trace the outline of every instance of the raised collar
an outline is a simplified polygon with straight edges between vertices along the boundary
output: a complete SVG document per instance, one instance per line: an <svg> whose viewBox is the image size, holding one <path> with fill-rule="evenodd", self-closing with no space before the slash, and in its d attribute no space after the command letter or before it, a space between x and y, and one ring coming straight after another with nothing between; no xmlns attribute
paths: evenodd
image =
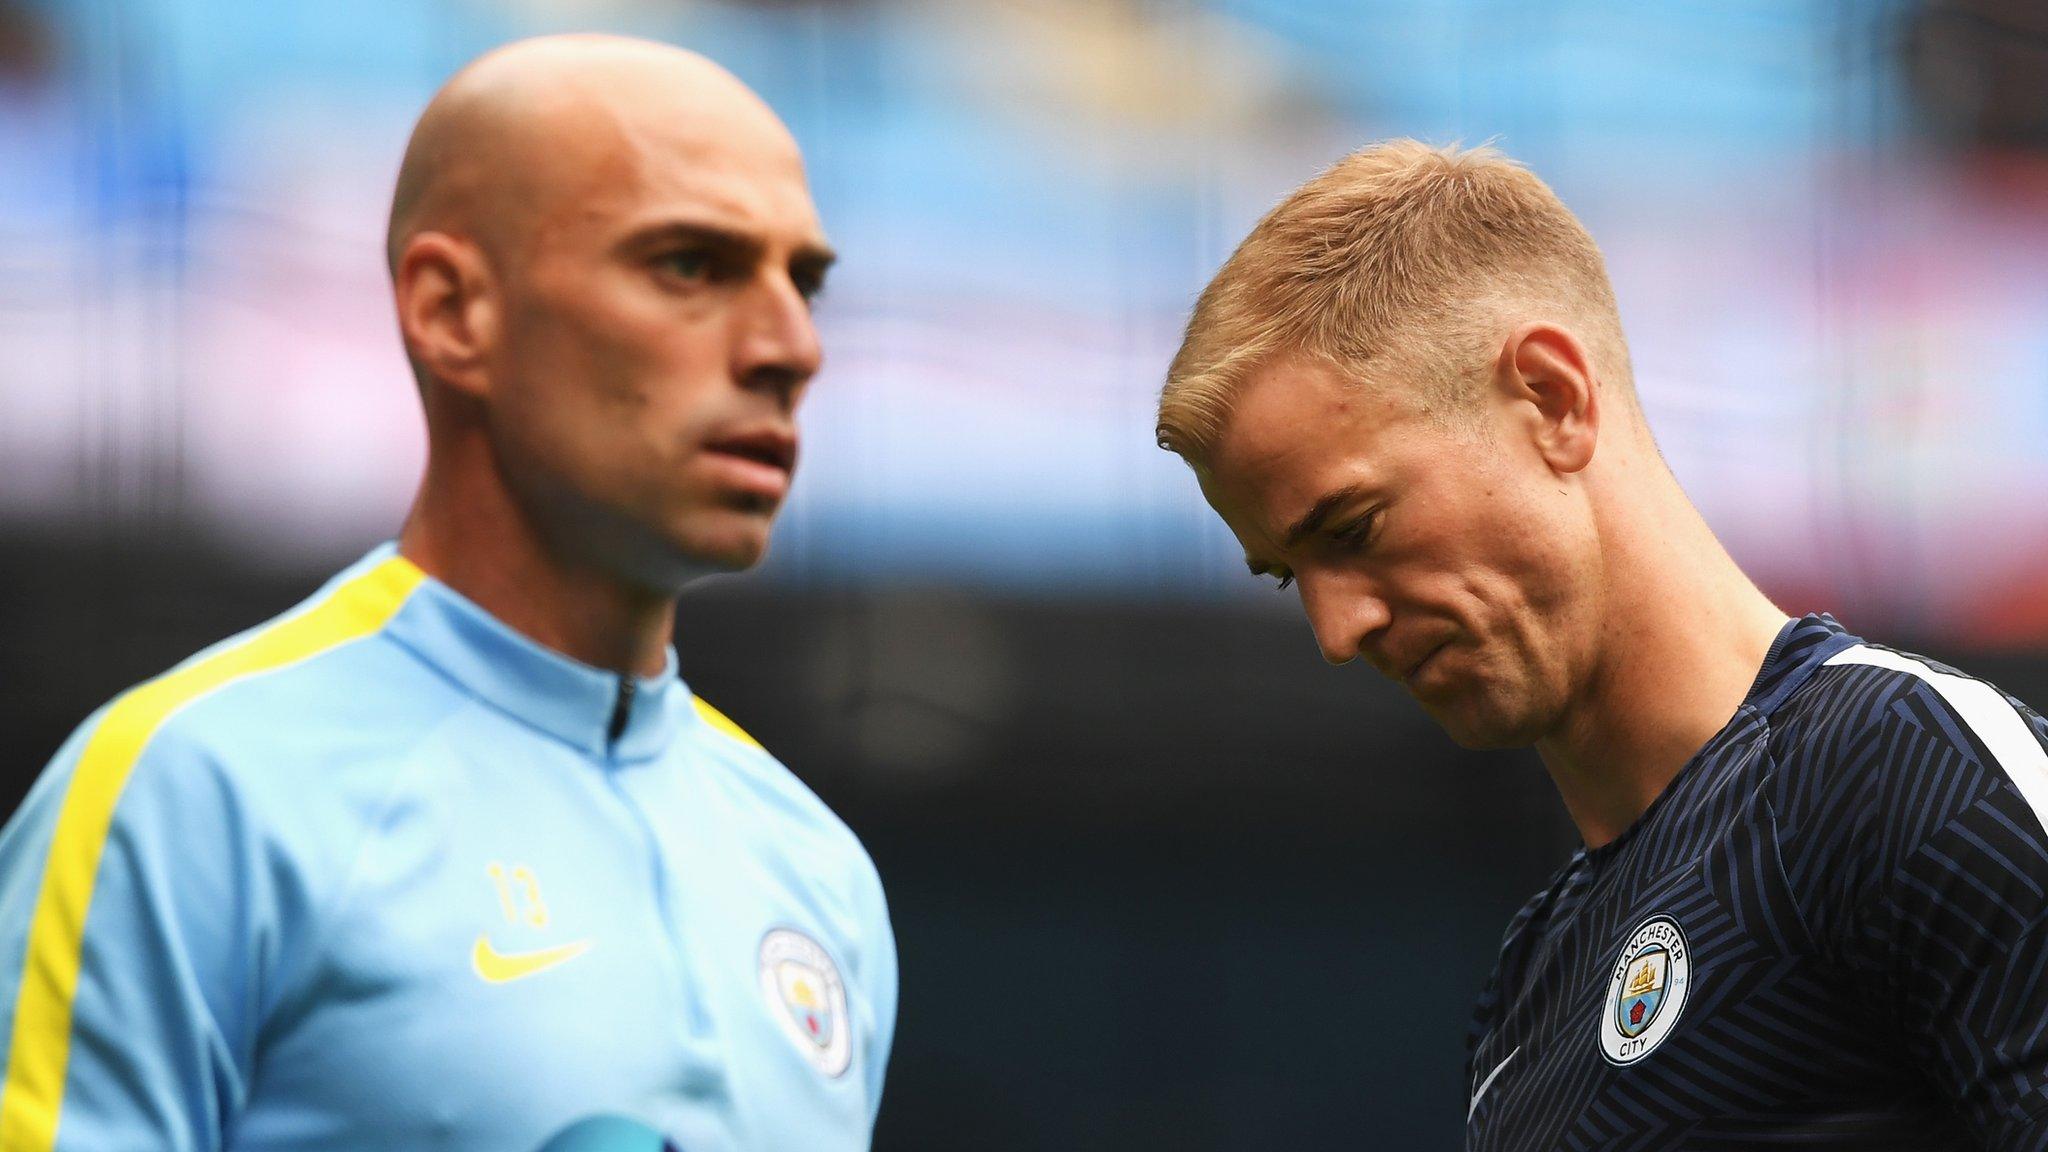
<svg viewBox="0 0 2048 1152"><path fill-rule="evenodd" d="M654 757L668 747L689 701L689 691L678 677L676 652L668 648L664 671L656 677L627 677L582 663L523 636L445 584L421 573L416 587L384 631L479 699L603 762L629 762ZM388 542L366 556L353 570L396 564L417 574L418 570Z"/></svg>
<svg viewBox="0 0 2048 1152"><path fill-rule="evenodd" d="M1745 699L1745 704L1759 715L1767 718L1804 683L1808 677L1834 655L1861 642L1828 614L1809 614L1786 622L1772 644Z"/></svg>

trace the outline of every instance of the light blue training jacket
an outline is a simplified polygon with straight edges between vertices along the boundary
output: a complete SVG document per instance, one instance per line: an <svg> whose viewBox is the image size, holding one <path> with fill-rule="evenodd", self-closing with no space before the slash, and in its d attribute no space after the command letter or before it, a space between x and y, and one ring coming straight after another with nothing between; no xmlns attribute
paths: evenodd
<svg viewBox="0 0 2048 1152"><path fill-rule="evenodd" d="M205 651L98 710L61 749L0 836L0 1148L9 1152L366 1149L529 1152L597 1117L644 1124L683 1152L867 1149L895 1024L898 966L879 877L854 835L771 755L675 676L621 679L534 645L384 545L279 620Z"/></svg>

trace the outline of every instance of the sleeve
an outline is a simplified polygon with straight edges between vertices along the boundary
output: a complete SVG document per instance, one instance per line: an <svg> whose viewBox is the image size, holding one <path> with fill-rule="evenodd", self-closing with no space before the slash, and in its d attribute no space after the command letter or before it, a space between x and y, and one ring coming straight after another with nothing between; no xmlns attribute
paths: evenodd
<svg viewBox="0 0 2048 1152"><path fill-rule="evenodd" d="M897 948L879 875L870 861L866 869L867 897L863 918L866 937L861 970L862 984L872 1006L874 1021L863 1063L866 1085L871 1129L879 1113L888 1063L893 1046L899 995L899 977Z"/></svg>
<svg viewBox="0 0 2048 1152"><path fill-rule="evenodd" d="M2048 1149L2048 858L2048 752L2048 725L1988 684L1922 665L1926 672L1909 678L1876 669L1855 669L1834 734L1824 743L1830 763L1809 812L1808 835L1780 844L1808 880L1799 884L1802 916L1824 956L1831 956L1907 1057L1949 1101L1986 1149Z"/></svg>
<svg viewBox="0 0 2048 1152"><path fill-rule="evenodd" d="M118 701L62 748L0 836L0 1044L4 1044L6 1074L0 1086L0 1147L16 1152L218 1149L246 1094L254 1043L256 981L250 977L251 869L238 846L248 825L223 772L193 744L167 729L123 736Z"/></svg>

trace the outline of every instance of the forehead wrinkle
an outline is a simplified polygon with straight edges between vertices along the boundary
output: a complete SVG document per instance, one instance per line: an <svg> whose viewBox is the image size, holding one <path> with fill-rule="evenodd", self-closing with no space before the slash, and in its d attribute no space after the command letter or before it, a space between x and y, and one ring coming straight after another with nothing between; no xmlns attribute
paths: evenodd
<svg viewBox="0 0 2048 1152"><path fill-rule="evenodd" d="M638 124L622 117L615 122L633 166L630 217L623 229L636 234L668 224L694 224L756 238L765 247L827 247L799 162L785 164L781 158L717 139L672 133L660 125Z"/></svg>
<svg viewBox="0 0 2048 1152"><path fill-rule="evenodd" d="M822 231L803 184L793 182L783 189L774 188L753 175L702 169L678 173L674 179L659 181L634 225L636 229L670 221L691 222L725 230L759 235L764 239L785 239L792 243L807 242L823 243Z"/></svg>

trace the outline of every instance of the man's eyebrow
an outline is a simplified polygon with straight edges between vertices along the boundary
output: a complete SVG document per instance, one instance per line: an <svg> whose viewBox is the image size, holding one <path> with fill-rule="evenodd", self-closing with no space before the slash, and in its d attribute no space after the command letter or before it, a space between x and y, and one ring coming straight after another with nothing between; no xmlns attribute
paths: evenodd
<svg viewBox="0 0 2048 1152"><path fill-rule="evenodd" d="M1329 492L1316 501L1312 507L1287 530L1284 537L1284 546L1289 549L1294 548L1305 538L1319 529L1332 513L1346 503L1360 496L1363 491L1362 485L1352 484Z"/></svg>
<svg viewBox="0 0 2048 1152"><path fill-rule="evenodd" d="M768 245L760 235L739 229L699 221L673 220L652 225L634 232L624 243L625 247L638 250L664 243L689 242L720 247L756 258ZM805 265L820 271L837 261L837 252L821 242L806 241L798 245L791 257L792 265Z"/></svg>
<svg viewBox="0 0 2048 1152"><path fill-rule="evenodd" d="M1367 489L1363 484L1350 484L1325 494L1284 533L1283 549L1291 550L1309 535L1319 530L1332 513L1345 504L1363 495ZM1255 576L1264 575L1272 571L1271 565L1248 554L1245 559L1248 570Z"/></svg>
<svg viewBox="0 0 2048 1152"><path fill-rule="evenodd" d="M836 251L823 243L807 243L799 246L792 256L791 263L811 266L821 272L837 262L838 256Z"/></svg>

